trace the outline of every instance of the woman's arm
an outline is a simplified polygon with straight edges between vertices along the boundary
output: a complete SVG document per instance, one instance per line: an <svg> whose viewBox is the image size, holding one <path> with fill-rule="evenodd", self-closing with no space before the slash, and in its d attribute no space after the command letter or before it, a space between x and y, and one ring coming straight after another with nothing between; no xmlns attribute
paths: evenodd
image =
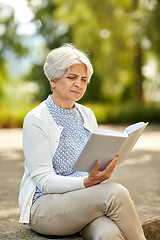
<svg viewBox="0 0 160 240"><path fill-rule="evenodd" d="M47 128L42 120L34 116L27 116L25 119L23 129L23 147L25 159L26 163L25 164L33 181L38 188L44 193L61 193L78 189L85 188L83 181L84 181L84 177L72 177L60 176L56 174L53 168L52 162L53 154L51 143L48 132L53 130L50 134L55 134L54 140L56 141L52 144L55 144L54 148L58 147L58 139L57 130L53 128L53 126L48 129Z"/></svg>

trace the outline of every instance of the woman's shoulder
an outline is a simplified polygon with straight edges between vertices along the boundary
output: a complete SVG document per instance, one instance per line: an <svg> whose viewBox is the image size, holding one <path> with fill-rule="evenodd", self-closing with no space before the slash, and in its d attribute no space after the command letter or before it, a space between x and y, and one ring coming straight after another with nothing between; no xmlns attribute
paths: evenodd
<svg viewBox="0 0 160 240"><path fill-rule="evenodd" d="M23 129L25 132L29 130L34 132L35 129L38 129L43 131L47 133L47 134L50 133L53 129L54 127L54 131L59 131L59 126L53 121L52 117L49 112L48 108L44 100L42 103L41 103L30 111L27 114L24 119L23 125Z"/></svg>
<svg viewBox="0 0 160 240"><path fill-rule="evenodd" d="M46 111L47 107L45 103L45 101L42 102L38 105L32 109L27 113L26 117L29 116L34 116L32 117L40 115L44 113Z"/></svg>
<svg viewBox="0 0 160 240"><path fill-rule="evenodd" d="M45 120L47 115L48 115L48 109L45 103L45 101L42 102L37 106L28 112L24 119L25 122L29 120L30 121L34 121L32 122L36 121L44 119L43 120L43 121Z"/></svg>

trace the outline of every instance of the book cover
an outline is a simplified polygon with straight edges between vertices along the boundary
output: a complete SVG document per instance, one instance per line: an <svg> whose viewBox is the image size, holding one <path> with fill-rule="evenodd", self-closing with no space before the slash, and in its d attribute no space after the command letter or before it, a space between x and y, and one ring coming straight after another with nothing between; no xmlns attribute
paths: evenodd
<svg viewBox="0 0 160 240"><path fill-rule="evenodd" d="M121 163L125 160L140 136L146 127L148 123L140 122L138 122L127 127L122 133L120 132L108 130L95 130L91 135L88 141L79 156L73 168L73 171L83 171L90 172L91 170L94 166L97 160L101 160L101 166L100 170L104 170L105 168L112 160L118 153L119 157L117 164Z"/></svg>

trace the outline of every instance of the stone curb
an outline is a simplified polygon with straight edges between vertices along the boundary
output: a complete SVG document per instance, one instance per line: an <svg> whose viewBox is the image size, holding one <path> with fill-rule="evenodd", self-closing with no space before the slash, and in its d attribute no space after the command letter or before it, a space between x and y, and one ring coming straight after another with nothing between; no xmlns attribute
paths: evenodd
<svg viewBox="0 0 160 240"><path fill-rule="evenodd" d="M23 239L30 240L43 240L47 239L64 240L83 240L83 239L79 234L75 234L70 236L63 237L65 236L60 237L54 236L48 236L39 234L30 229L27 225L25 226L15 223L15 226L12 221L12 227L11 225L12 230L7 232L8 231L6 231L1 234L0 235L0 239L3 240L10 240L8 239L17 240L25 240ZM160 240L160 219L156 219L153 221L148 221L143 223L142 226L147 240Z"/></svg>
<svg viewBox="0 0 160 240"><path fill-rule="evenodd" d="M148 221L142 224L143 229L147 240L160 240L160 219L156 219L153 221Z"/></svg>

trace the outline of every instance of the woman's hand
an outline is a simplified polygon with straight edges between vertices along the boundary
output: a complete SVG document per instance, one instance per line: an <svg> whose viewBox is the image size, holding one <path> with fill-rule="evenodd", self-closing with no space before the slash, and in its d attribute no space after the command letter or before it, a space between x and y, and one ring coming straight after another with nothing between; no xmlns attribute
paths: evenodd
<svg viewBox="0 0 160 240"><path fill-rule="evenodd" d="M95 185L108 179L112 176L111 175L113 172L118 160L118 154L103 171L99 171L99 169L101 166L101 162L98 160L92 170L90 171L89 176L84 179L84 185L85 187L89 187Z"/></svg>

